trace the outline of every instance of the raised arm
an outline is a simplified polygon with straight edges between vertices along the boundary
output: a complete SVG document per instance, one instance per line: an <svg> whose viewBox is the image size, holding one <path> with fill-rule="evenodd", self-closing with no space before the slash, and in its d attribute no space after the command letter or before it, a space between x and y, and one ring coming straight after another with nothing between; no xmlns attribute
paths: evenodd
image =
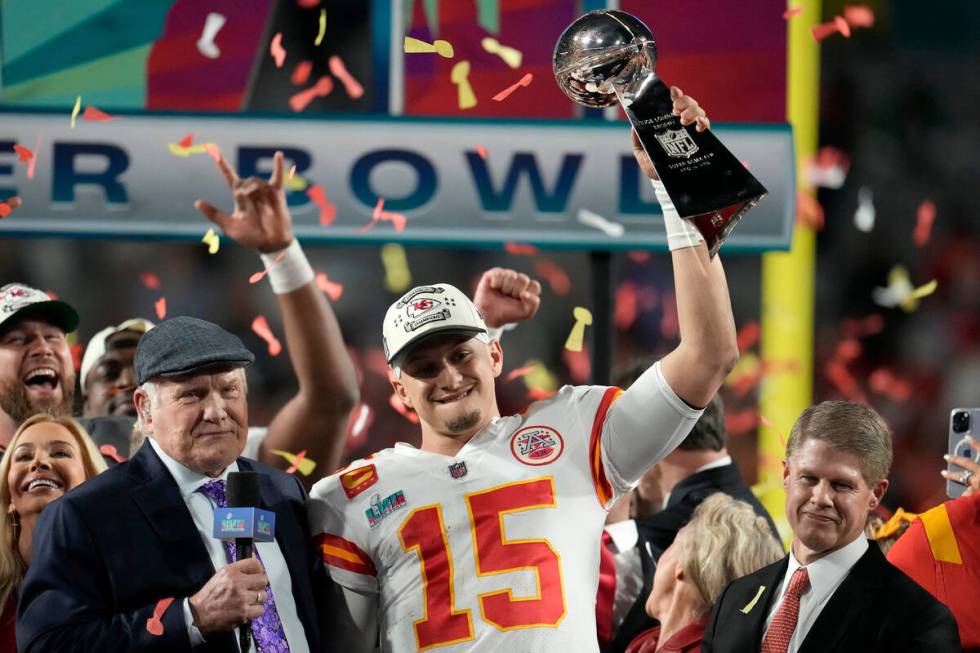
<svg viewBox="0 0 980 653"><path fill-rule="evenodd" d="M355 371L346 349L336 317L327 300L314 281L313 271L294 236L283 189L283 154L276 152L272 176L268 182L254 177L242 181L224 158L219 158L217 165L233 193L236 211L229 216L207 202L198 200L194 206L239 245L260 251L283 319L286 346L298 383L298 393L273 417L257 457L263 462L282 468L290 466L286 460L270 452L275 449L296 453L306 450L306 457L318 463L313 473L302 479L307 488L339 467L346 435L349 414L360 398Z"/></svg>

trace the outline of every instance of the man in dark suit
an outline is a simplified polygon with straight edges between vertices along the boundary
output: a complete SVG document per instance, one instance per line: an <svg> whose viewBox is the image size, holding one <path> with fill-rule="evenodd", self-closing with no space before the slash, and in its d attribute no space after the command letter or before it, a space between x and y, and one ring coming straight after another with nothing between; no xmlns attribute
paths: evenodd
<svg viewBox="0 0 980 653"><path fill-rule="evenodd" d="M209 322L180 316L165 321L142 337L134 361L139 386L135 395L142 430L150 436L137 455L80 487L46 508L36 526L32 562L22 587L17 625L18 649L27 653L111 651L238 651L235 629L248 621L257 651L319 652L320 643L314 598L322 573L310 541L304 504L306 495L298 479L260 463L239 457L246 443L247 409L244 367L255 359L238 338ZM256 557L236 561L223 542L211 536L214 511L225 506L224 482L231 471L259 471L261 507L276 513L275 541L255 543Z"/></svg>
<svg viewBox="0 0 980 653"><path fill-rule="evenodd" d="M816 653L865 651L942 652L961 650L956 624L949 610L899 570L887 562L876 545L870 545L863 532L868 514L878 505L888 486L887 478L892 458L891 433L879 415L867 405L833 400L806 409L790 433L784 469L787 518L794 534L790 553L785 559L729 584L714 608L704 638L703 651L713 653L760 651L768 653Z"/></svg>
<svg viewBox="0 0 980 653"><path fill-rule="evenodd" d="M663 509L651 515L637 515L636 524L637 538L636 549L628 559L639 561L642 585L632 604L623 616L610 645L606 649L607 653L621 653L637 635L657 624L646 614L645 605L651 589L656 562L673 541L678 531L689 522L697 506L712 493L722 492L749 504L757 514L765 518L778 541L780 537L771 517L746 484L728 453L723 403L717 394L708 405L690 433L678 447L658 463L656 471L660 476L660 489L666 493ZM632 379L620 377L616 380L621 383ZM617 563L627 557L618 555Z"/></svg>

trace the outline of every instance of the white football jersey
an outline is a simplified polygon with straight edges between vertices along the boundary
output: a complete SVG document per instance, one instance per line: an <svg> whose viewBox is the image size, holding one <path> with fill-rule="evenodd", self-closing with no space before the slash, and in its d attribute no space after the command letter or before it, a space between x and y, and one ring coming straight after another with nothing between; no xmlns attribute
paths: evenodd
<svg viewBox="0 0 980 653"><path fill-rule="evenodd" d="M618 388L565 386L552 398L532 404L524 414L496 419L467 443L454 458L401 444L356 462L340 472L317 483L310 496L310 524L329 573L336 583L358 591L378 592L380 642L382 651L505 651L509 652L598 651L595 608L601 535L608 506L631 488L606 461L606 413L622 392ZM663 425L668 432L681 427L686 434L699 413L692 410ZM618 448L631 437L650 439L658 429L647 422L644 434L614 434Z"/></svg>

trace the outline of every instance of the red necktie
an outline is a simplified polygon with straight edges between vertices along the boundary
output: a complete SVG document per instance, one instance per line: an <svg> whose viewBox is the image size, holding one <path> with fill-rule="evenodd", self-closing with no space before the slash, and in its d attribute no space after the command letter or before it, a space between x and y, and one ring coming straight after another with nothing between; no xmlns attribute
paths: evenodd
<svg viewBox="0 0 980 653"><path fill-rule="evenodd" d="M810 586L807 569L801 566L794 573L781 603L767 631L763 641L760 653L786 653L798 620L801 595L807 591Z"/></svg>
<svg viewBox="0 0 980 653"><path fill-rule="evenodd" d="M616 580L616 572L612 538L607 531L603 531L600 552L599 581L596 602L596 614L598 638L600 648L604 648L610 642L613 632L613 605L615 596Z"/></svg>

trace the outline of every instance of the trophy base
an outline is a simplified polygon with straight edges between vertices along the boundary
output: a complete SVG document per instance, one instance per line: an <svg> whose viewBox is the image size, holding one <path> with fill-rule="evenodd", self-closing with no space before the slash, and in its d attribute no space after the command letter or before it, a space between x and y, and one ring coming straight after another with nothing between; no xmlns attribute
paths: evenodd
<svg viewBox="0 0 980 653"><path fill-rule="evenodd" d="M673 103L669 89L653 72L614 85L618 98L675 207L682 218L692 221L703 235L712 258L741 217L766 196L767 190L723 144L708 130L698 133L694 125L682 126L678 116L673 115Z"/></svg>

